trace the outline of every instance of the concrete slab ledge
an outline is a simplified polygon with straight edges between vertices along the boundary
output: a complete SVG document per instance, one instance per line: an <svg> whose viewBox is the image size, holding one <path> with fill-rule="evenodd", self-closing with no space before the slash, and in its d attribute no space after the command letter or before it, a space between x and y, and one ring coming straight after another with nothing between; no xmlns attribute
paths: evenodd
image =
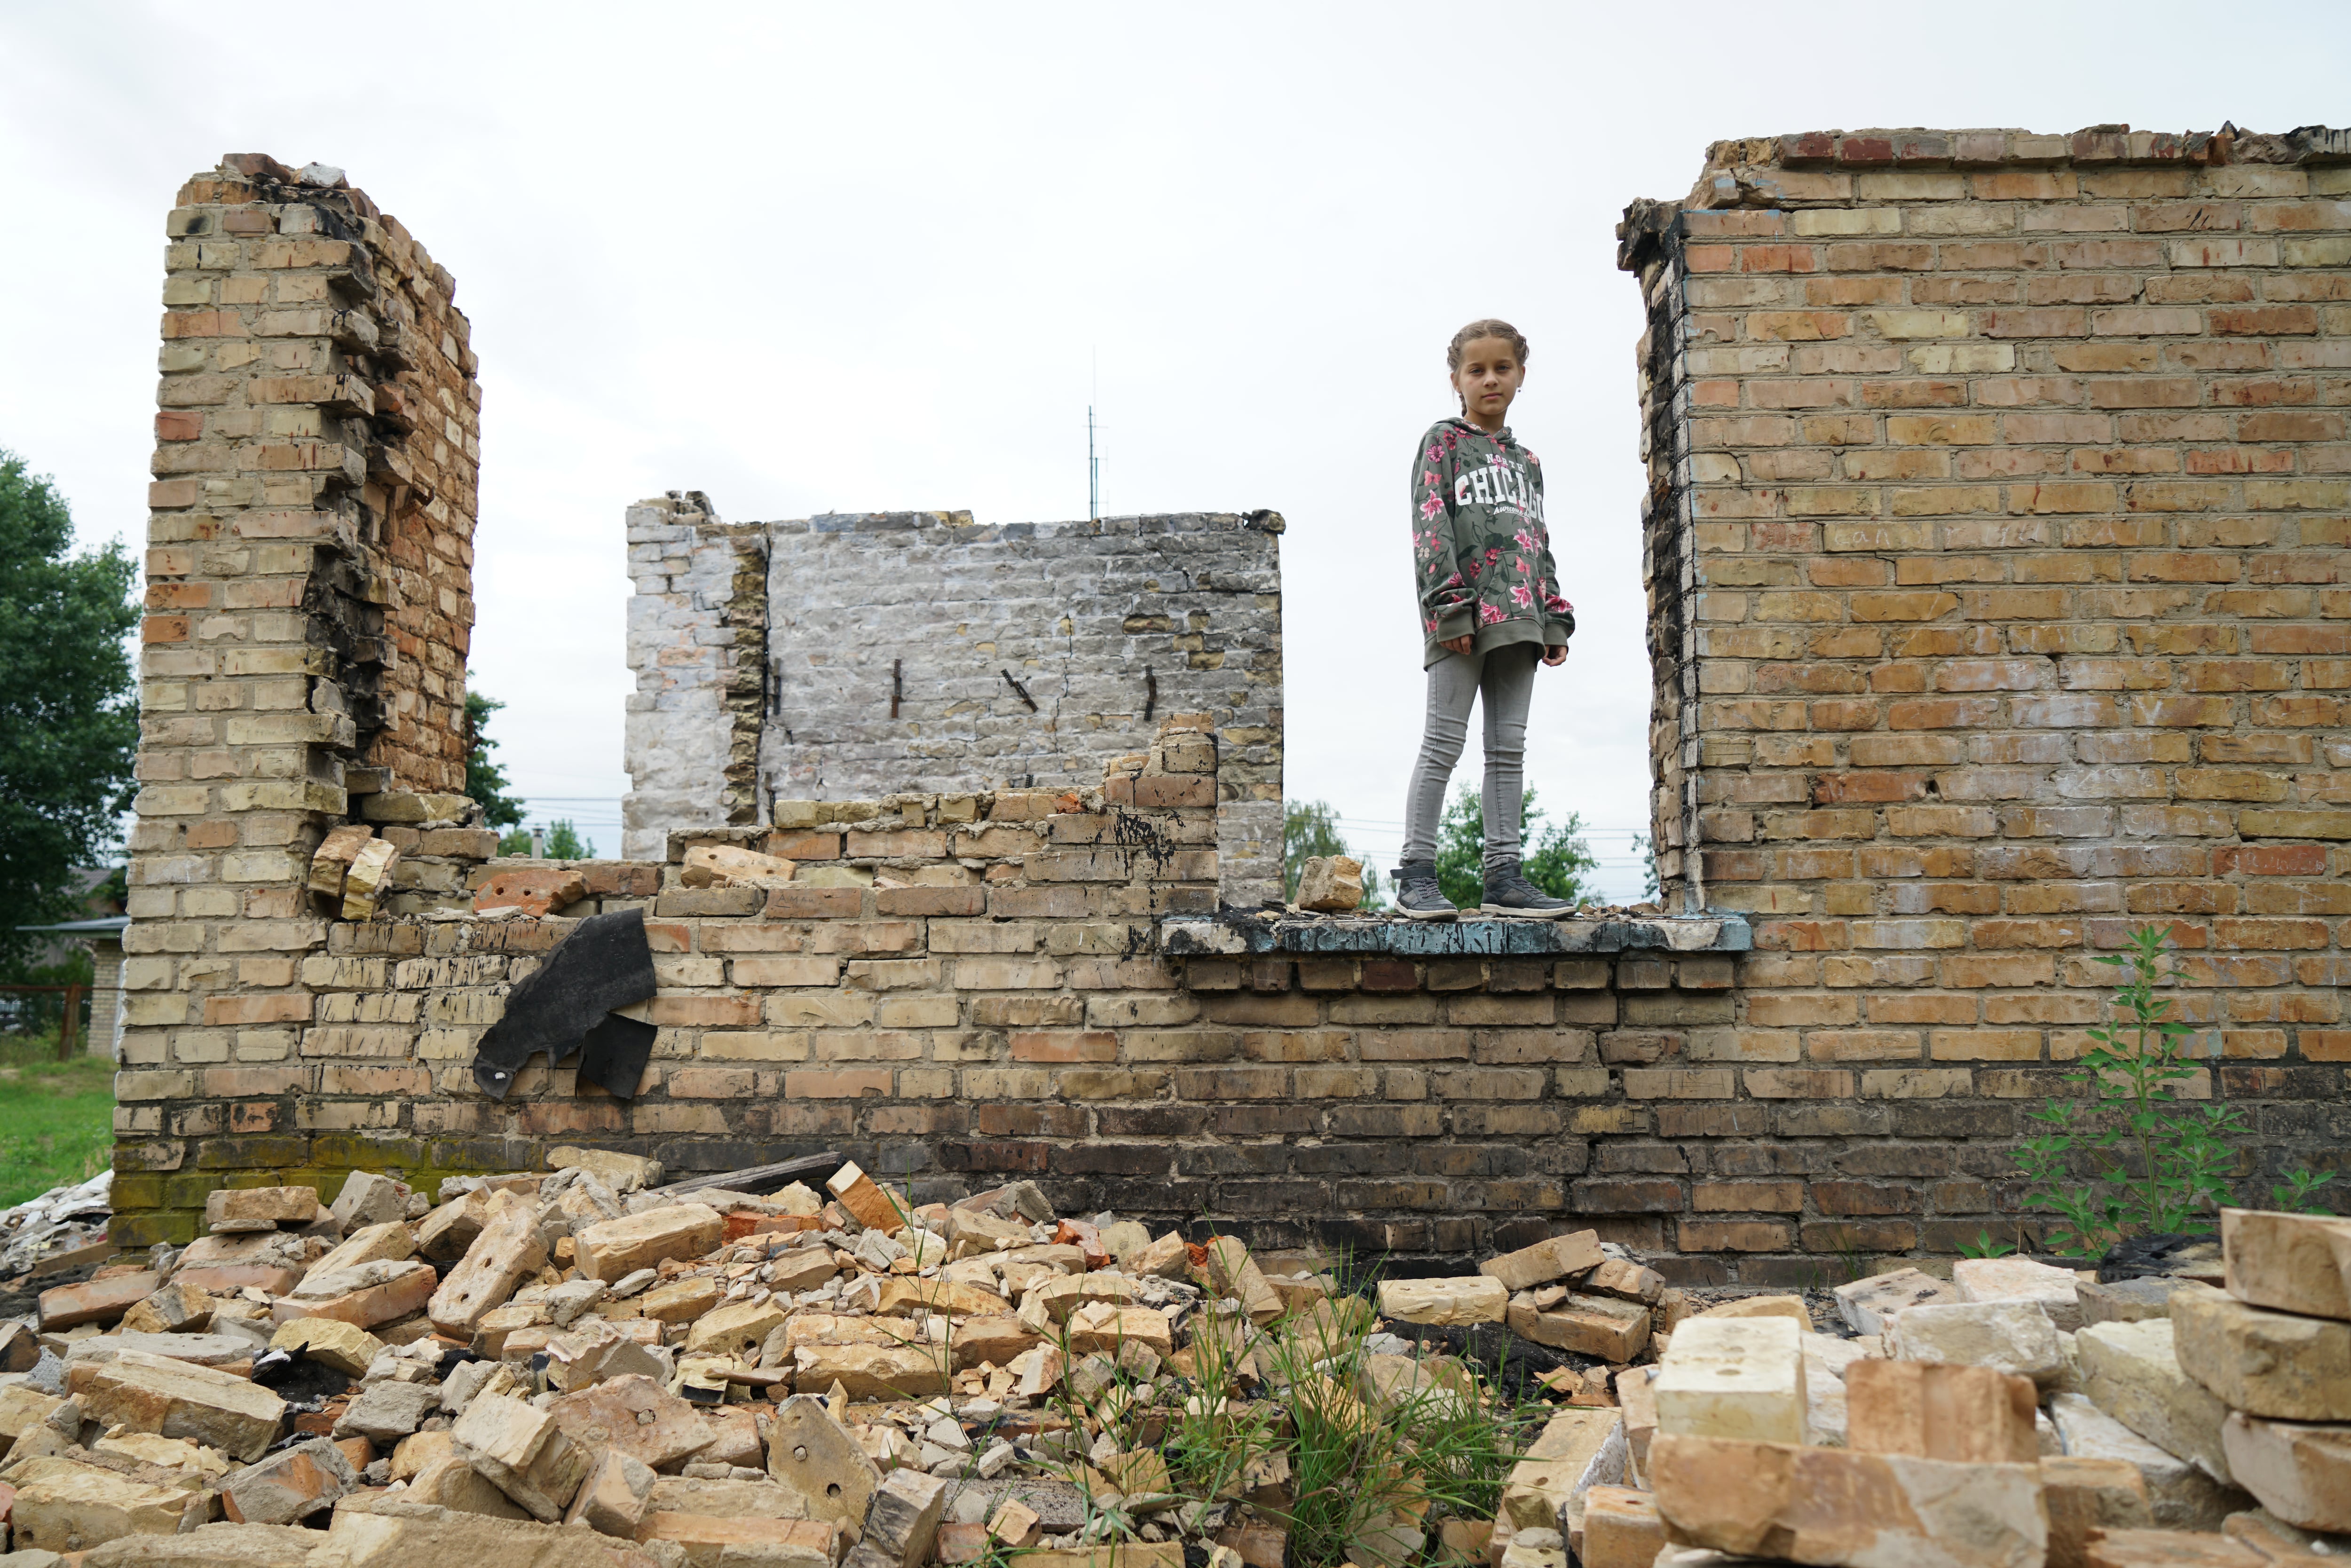
<svg viewBox="0 0 2351 1568"><path fill-rule="evenodd" d="M1160 951L1169 957L1275 955L1380 956L1408 957L1583 955L1647 951L1684 953L1751 951L1752 927L1740 914L1549 921L1480 918L1439 924L1379 916L1271 916L1250 912L1230 912L1213 917L1170 917L1160 925Z"/></svg>

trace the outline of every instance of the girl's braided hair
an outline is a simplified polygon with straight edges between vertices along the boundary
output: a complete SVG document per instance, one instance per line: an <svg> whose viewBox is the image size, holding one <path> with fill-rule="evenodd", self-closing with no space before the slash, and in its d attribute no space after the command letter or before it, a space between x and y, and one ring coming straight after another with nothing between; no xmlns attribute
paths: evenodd
<svg viewBox="0 0 2351 1568"><path fill-rule="evenodd" d="M1458 330L1450 340L1447 352L1448 373L1458 373L1467 344L1483 338L1497 338L1508 341L1521 366L1529 361L1529 345L1523 335L1507 321L1495 319L1485 319L1471 322Z"/></svg>

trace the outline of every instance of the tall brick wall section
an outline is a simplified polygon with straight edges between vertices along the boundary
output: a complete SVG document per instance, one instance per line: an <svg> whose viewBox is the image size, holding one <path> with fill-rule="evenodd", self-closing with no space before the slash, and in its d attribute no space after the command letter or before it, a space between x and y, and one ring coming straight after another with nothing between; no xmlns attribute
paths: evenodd
<svg viewBox="0 0 2351 1568"><path fill-rule="evenodd" d="M967 513L881 513L725 526L700 496L686 492L631 508L631 660L639 680L630 716L624 853L655 857L672 830L771 822L776 800L875 799L893 791L1088 787L1111 758L1142 749L1168 713L1207 713L1217 720L1227 899L1251 904L1278 892L1281 782L1281 666L1278 514L1192 514L1061 523L977 525Z"/></svg>
<svg viewBox="0 0 2351 1568"><path fill-rule="evenodd" d="M263 155L236 155L185 184L170 216L142 649L141 730L122 974L122 1101L116 1118L134 1170L151 1135L229 1131L225 1112L195 1103L206 1072L277 1083L312 1082L298 1048L313 999L298 977L303 956L327 938L301 888L308 854L321 831L370 791L462 789L464 658L472 619L470 572L479 396L452 280L399 225L331 169L291 170Z"/></svg>
<svg viewBox="0 0 2351 1568"><path fill-rule="evenodd" d="M2351 1038L2340 1000L2351 930L2351 588L2345 585L2351 493L2351 133L2167 135L2100 128L2067 137L2006 131L1870 131L1719 142L1686 202L1635 204L1621 234L1649 311L1641 353L1657 726L1656 822L1670 895L1755 916L1758 952L1741 969L1738 1028L1712 1048L1745 1082L1805 1082L1823 1093L1907 1098L1953 1134L2004 1139L2085 1044L2114 972L2091 961L2143 923L2167 924L2181 954L2180 1010L2219 1050L2205 1087L2251 1108L2260 1136L2242 1174L2344 1162ZM1862 1212L1907 1212L1908 1187L1861 1196ZM1938 1173L1921 1163L1875 1174L1915 1179Z"/></svg>

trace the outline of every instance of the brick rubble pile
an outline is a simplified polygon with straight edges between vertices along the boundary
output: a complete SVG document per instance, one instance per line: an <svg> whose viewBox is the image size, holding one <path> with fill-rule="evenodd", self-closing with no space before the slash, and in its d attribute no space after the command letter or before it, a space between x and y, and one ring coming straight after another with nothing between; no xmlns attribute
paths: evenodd
<svg viewBox="0 0 2351 1568"><path fill-rule="evenodd" d="M1029 1182L920 1208L847 1164L822 1184L758 1196L697 1182L660 1189L660 1165L634 1155L559 1148L552 1173L451 1177L437 1207L390 1177L355 1172L329 1207L309 1186L220 1189L207 1201L208 1236L41 1293L38 1324L12 1323L0 1342L0 1494L17 1553L97 1553L96 1568L165 1555L183 1568L448 1550L642 1568L911 1568L1026 1550L1040 1568L1092 1562L1104 1542L1144 1568L1282 1568L1290 1491L1280 1455L1256 1457L1226 1495L1196 1499L1173 1490L1164 1447L1186 1409L1285 1398L1272 1342L1365 1346L1362 1376L1335 1396L1374 1418L1447 1385L1476 1394L1466 1367L1379 1329L1371 1302L1226 1237L1200 1245L1127 1221L1061 1219ZM1643 1354L1655 1313L1680 1306L1659 1278L1583 1232L1497 1259L1474 1281L1390 1281L1378 1306L1406 1334L1504 1317L1525 1336L1625 1365ZM1448 1529L1484 1528L1400 1512L1362 1557L1399 1568ZM1604 1403L1609 1365L1581 1380L1554 1365L1560 1391Z"/></svg>
<svg viewBox="0 0 2351 1568"><path fill-rule="evenodd" d="M2351 1542L2351 1220L2224 1210L2222 1245L2186 1252L2179 1272L2114 1281L2021 1258L1959 1260L1947 1281L1909 1267L1836 1289L1840 1333L1818 1333L1799 1298L1748 1298L1676 1327L1656 1368L1631 1368L1615 1379L1620 1409L1604 1418L1573 1413L1555 1421L1513 1475L1494 1530L1502 1567L1667 1568L1763 1562L1952 1568L2244 1568L2341 1561Z"/></svg>
<svg viewBox="0 0 2351 1568"><path fill-rule="evenodd" d="M107 1238L113 1173L110 1169L78 1184L52 1188L36 1197L0 1211L0 1284L77 1268L112 1252Z"/></svg>
<svg viewBox="0 0 2351 1568"><path fill-rule="evenodd" d="M2229 1210L2223 1268L2112 1284L2022 1259L1963 1260L1948 1282L1910 1268L1839 1288L1832 1333L1793 1295L1702 1303L1586 1230L1487 1260L1474 1276L1382 1281L1373 1301L1225 1236L1200 1245L1127 1221L1060 1218L1029 1182L918 1208L853 1166L764 1197L697 1181L664 1189L659 1165L634 1155L563 1148L551 1173L451 1177L435 1207L392 1178L355 1172L328 1207L308 1186L219 1190L210 1197L208 1236L41 1293L38 1322L0 1328L0 1508L26 1568L89 1552L89 1567L318 1568L447 1552L571 1568L916 1568L1022 1557L1035 1567L1284 1568L1298 1497L1279 1437L1212 1497L1187 1496L1166 1451L1182 1417L1231 1402L1293 1411L1306 1396L1391 1422L1416 1400L1489 1397L1470 1368L1482 1337L1564 1402L1509 1469L1491 1522L1403 1506L1347 1545L1355 1568L1481 1561L1490 1568L1689 1568L1743 1561L2014 1568L2320 1563L2351 1541L2351 1223Z"/></svg>

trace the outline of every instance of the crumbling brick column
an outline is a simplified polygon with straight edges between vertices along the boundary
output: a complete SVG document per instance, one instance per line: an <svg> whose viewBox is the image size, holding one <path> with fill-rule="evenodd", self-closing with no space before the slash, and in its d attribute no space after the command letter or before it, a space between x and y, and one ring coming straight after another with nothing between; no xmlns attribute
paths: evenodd
<svg viewBox="0 0 2351 1568"><path fill-rule="evenodd" d="M194 1139L206 1139L204 1163L301 1168L312 1155L302 1092L318 1087L302 1036L315 1014L298 966L327 936L302 891L308 856L325 825L345 817L354 791L461 791L464 784L463 706L480 400L452 280L396 223L329 168L293 171L263 155L237 155L186 183L170 217L143 646L138 820L132 833L117 1158L138 1207L138 1174L180 1172Z"/></svg>

